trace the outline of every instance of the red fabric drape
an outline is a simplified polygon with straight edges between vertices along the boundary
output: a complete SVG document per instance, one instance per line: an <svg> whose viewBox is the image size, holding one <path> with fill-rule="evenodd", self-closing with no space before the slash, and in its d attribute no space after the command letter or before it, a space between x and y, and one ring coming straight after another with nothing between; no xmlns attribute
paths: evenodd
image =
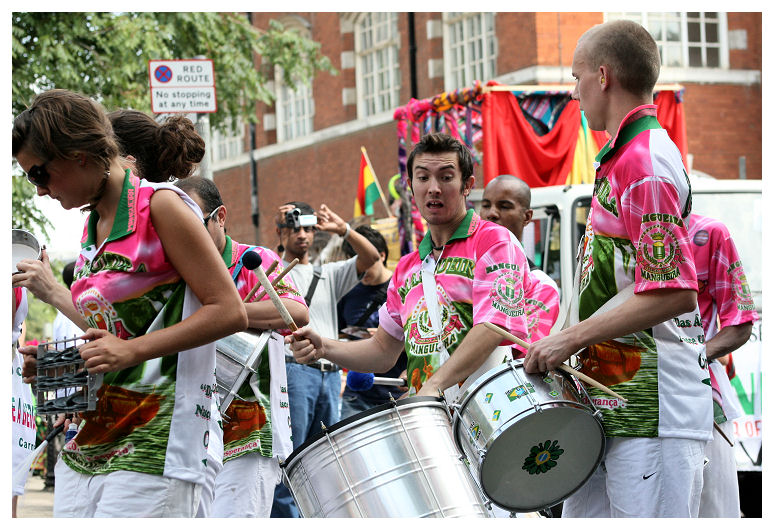
<svg viewBox="0 0 774 530"><path fill-rule="evenodd" d="M668 135L676 145L681 153L686 170L688 169L687 158L687 138L684 111L681 92L667 91L659 91L655 97L654 102L658 107L657 112L657 118L662 127L667 130Z"/></svg>
<svg viewBox="0 0 774 530"><path fill-rule="evenodd" d="M524 117L516 99L511 92L488 92L483 101L483 142L484 184L504 173L512 174L522 179L531 187L535 187L564 184L572 165L580 123L580 113L577 101L568 102L555 124L545 136L537 136L530 125Z"/></svg>

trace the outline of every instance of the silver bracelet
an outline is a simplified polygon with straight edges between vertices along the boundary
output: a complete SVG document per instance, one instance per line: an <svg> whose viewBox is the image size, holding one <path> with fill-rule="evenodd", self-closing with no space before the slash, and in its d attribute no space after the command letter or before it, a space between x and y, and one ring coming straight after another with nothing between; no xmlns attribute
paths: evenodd
<svg viewBox="0 0 774 530"><path fill-rule="evenodd" d="M341 236L343 239L345 239L349 236L351 229L351 227L349 223L345 223L346 227L345 235Z"/></svg>

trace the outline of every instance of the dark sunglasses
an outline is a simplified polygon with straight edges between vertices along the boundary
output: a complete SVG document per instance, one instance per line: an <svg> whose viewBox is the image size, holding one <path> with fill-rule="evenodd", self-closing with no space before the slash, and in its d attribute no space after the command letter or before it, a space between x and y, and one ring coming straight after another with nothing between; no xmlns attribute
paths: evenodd
<svg viewBox="0 0 774 530"><path fill-rule="evenodd" d="M204 225L207 226L209 221L212 217L216 215L220 208L220 205L210 212L210 214L205 217L202 218Z"/></svg>
<svg viewBox="0 0 774 530"><path fill-rule="evenodd" d="M46 163L40 165L33 165L27 172L27 178L29 182L38 187L46 187L48 184L50 179L50 175L45 167Z"/></svg>

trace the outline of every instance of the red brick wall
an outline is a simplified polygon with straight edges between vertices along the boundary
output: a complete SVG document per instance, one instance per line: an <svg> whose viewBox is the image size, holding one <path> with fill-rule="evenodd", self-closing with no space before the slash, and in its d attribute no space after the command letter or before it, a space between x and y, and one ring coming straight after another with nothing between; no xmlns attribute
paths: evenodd
<svg viewBox="0 0 774 530"><path fill-rule="evenodd" d="M747 179L762 179L761 155L762 137L762 111L761 86L713 85L703 85L683 84L686 88L684 95L684 103L688 144L688 152L694 155L693 168L706 172L717 178L739 178L739 156L746 156Z"/></svg>
<svg viewBox="0 0 774 530"><path fill-rule="evenodd" d="M747 38L747 48L744 50L729 50L729 60L731 69L760 69L762 62L761 34L762 28L762 16L760 12L753 12L749 13L727 13L727 23L729 31L740 29L746 30Z"/></svg>

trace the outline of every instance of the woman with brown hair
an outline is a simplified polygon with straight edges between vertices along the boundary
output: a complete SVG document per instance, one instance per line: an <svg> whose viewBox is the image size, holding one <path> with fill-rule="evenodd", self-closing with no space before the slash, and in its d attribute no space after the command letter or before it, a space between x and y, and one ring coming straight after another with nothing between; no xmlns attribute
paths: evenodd
<svg viewBox="0 0 774 530"><path fill-rule="evenodd" d="M156 159L158 171L146 171L141 179L122 167L121 152L105 110L90 98L65 90L53 90L37 95L31 106L14 120L12 153L40 195L50 195L66 209L83 206L91 212L85 226L70 296L61 285L41 294L34 284L36 264L22 262L13 284L26 287L88 329L79 350L89 373L105 373L95 411L84 413L85 425L63 449L56 467L55 517L189 517L194 515L200 484L204 481L215 355L214 340L246 328L246 314L236 289L202 225L200 208L166 180L186 177L177 164L187 151L178 149L179 156ZM155 145L170 149L183 135L170 135Z"/></svg>

